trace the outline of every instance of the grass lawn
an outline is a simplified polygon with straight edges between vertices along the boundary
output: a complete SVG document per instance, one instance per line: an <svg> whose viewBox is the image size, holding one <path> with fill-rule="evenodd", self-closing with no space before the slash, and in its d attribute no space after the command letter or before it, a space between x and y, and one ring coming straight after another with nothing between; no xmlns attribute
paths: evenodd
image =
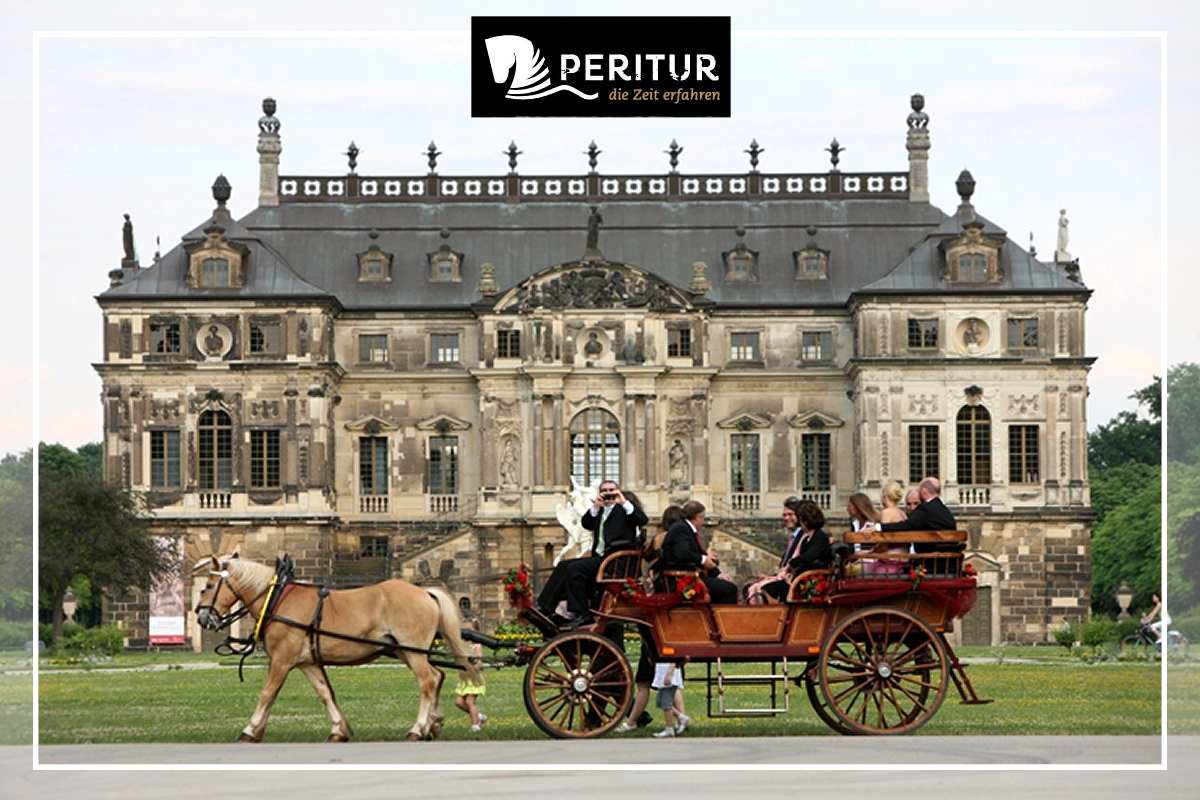
<svg viewBox="0 0 1200 800"><path fill-rule="evenodd" d="M43 672L41 679L41 738L43 743L156 742L233 742L254 708L265 671L247 667L247 682L239 685L235 669L181 670L150 672ZM917 734L1158 734L1160 715L1158 666L1149 663L1086 665L1060 658L1045 664L979 664L968 669L980 695L997 701L987 706L960 706L952 687L938 715ZM358 740L401 740L415 717L417 693L406 669L390 666L330 669L331 678ZM446 690L442 700L448 719L442 738L543 739L543 735L526 716L521 691L522 669L488 670L488 692L482 706L491 719L481 734L470 734L465 716L451 707L452 693ZM691 667L692 680L686 696L697 736L826 735L832 733L813 714L803 690L792 690L792 713L773 718L704 719L703 666ZM323 709L303 676L293 672L276 703L267 732L269 741L318 742L329 730ZM1172 670L1172 732L1200 732L1200 666L1186 665ZM0 713L17 723L0 728L0 743L19 743L28 719L29 675L0 675ZM757 705L763 698L747 694L742 702ZM634 735L644 737L661 726L657 724Z"/></svg>

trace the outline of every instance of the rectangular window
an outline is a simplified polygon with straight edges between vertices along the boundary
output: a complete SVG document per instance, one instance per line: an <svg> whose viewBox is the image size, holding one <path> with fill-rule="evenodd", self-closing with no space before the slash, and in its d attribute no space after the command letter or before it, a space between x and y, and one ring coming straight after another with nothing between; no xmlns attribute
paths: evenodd
<svg viewBox="0 0 1200 800"><path fill-rule="evenodd" d="M250 430L251 455L250 462L250 488L276 488L280 486L280 430L271 429L269 430Z"/></svg>
<svg viewBox="0 0 1200 800"><path fill-rule="evenodd" d="M150 434L150 456L151 486L158 488L180 487L180 433L176 430L152 430Z"/></svg>
<svg viewBox="0 0 1200 800"><path fill-rule="evenodd" d="M431 334L431 350L433 363L459 363L459 337L457 333Z"/></svg>
<svg viewBox="0 0 1200 800"><path fill-rule="evenodd" d="M668 357L691 357L691 328L670 328L668 331Z"/></svg>
<svg viewBox="0 0 1200 800"><path fill-rule="evenodd" d="M1036 349L1039 345L1038 318L1011 318L1007 319L1007 346L1011 349Z"/></svg>
<svg viewBox="0 0 1200 800"><path fill-rule="evenodd" d="M908 348L913 349L932 349L938 347L938 319L908 319Z"/></svg>
<svg viewBox="0 0 1200 800"><path fill-rule="evenodd" d="M251 322L249 326L249 349L252 354L271 354L280 352L281 334L281 325L276 322Z"/></svg>
<svg viewBox="0 0 1200 800"><path fill-rule="evenodd" d="M181 341L180 324L176 322L157 322L149 324L150 336L150 353L155 354L177 354L181 352Z"/></svg>
<svg viewBox="0 0 1200 800"><path fill-rule="evenodd" d="M759 334L755 332L731 333L731 340L730 357L732 361L746 361L751 362L759 360Z"/></svg>
<svg viewBox="0 0 1200 800"><path fill-rule="evenodd" d="M229 287L230 283L229 274L229 260L222 258L210 258L202 260L200 275L200 288L216 288Z"/></svg>
<svg viewBox="0 0 1200 800"><path fill-rule="evenodd" d="M909 427L909 482L915 485L926 477L939 476L939 428L935 425L914 425Z"/></svg>
<svg viewBox="0 0 1200 800"><path fill-rule="evenodd" d="M360 536L359 543L359 558L386 558L388 555L389 543L388 537L384 536Z"/></svg>
<svg viewBox="0 0 1200 800"><path fill-rule="evenodd" d="M756 493L760 491L759 437L755 434L731 434L731 491L735 493Z"/></svg>
<svg viewBox="0 0 1200 800"><path fill-rule="evenodd" d="M1009 430L1009 481L1013 484L1036 484L1040 482L1039 434L1039 425L1010 425Z"/></svg>
<svg viewBox="0 0 1200 800"><path fill-rule="evenodd" d="M458 437L431 437L429 441L429 473L428 478L429 494L457 495L458 443Z"/></svg>
<svg viewBox="0 0 1200 800"><path fill-rule="evenodd" d="M801 360L808 362L822 362L832 360L832 331L816 331L814 332L801 332Z"/></svg>
<svg viewBox="0 0 1200 800"><path fill-rule="evenodd" d="M387 437L360 437L360 462L359 466L360 494L373 496L388 495L388 462Z"/></svg>
<svg viewBox="0 0 1200 800"><path fill-rule="evenodd" d="M513 329L497 330L497 357L502 358L520 358L520 331Z"/></svg>
<svg viewBox="0 0 1200 800"><path fill-rule="evenodd" d="M828 491L831 487L831 435L824 433L802 434L801 439L802 463L802 490L807 491Z"/></svg>
<svg viewBox="0 0 1200 800"><path fill-rule="evenodd" d="M388 359L388 338L386 334L361 334L359 338L359 361L365 363L386 363Z"/></svg>
<svg viewBox="0 0 1200 800"><path fill-rule="evenodd" d="M988 272L988 256L981 253L969 253L957 256L957 280L964 282L971 282L978 283L987 281L989 277Z"/></svg>

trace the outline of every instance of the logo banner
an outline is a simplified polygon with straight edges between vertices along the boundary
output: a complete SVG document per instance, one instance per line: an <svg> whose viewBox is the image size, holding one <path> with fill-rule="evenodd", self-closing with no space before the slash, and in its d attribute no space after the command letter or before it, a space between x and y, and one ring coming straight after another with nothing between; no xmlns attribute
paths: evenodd
<svg viewBox="0 0 1200 800"><path fill-rule="evenodd" d="M473 17L471 35L471 104L473 117L730 117L730 17L557 17Z"/></svg>

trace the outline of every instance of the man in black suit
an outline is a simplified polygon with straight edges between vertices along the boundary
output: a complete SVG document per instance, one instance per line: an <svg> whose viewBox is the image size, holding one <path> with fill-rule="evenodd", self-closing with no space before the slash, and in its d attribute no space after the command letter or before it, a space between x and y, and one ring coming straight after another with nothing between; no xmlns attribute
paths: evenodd
<svg viewBox="0 0 1200 800"><path fill-rule="evenodd" d="M589 554L569 562L567 569L566 588L568 617L578 623L586 620L589 616L591 595L596 575L604 557L616 551L638 548L638 529L649 524L646 514L625 497L614 480L606 480L600 484L598 495L588 513L584 514L581 523L584 528L593 532L592 546Z"/></svg>
<svg viewBox="0 0 1200 800"><path fill-rule="evenodd" d="M699 570L709 593L711 603L736 603L738 591L736 584L715 576L718 560L706 552L700 543L699 532L705 521L705 508L700 502L692 500L685 503L682 510L684 519L672 525L664 539L662 549L661 568L665 570Z"/></svg>
<svg viewBox="0 0 1200 800"><path fill-rule="evenodd" d="M919 482L917 489L921 502L914 510L910 511L906 520L902 522L880 524L879 531L913 531L958 530L954 516L940 498L940 484L936 478L928 477ZM940 543L914 543L914 552L938 552L961 551L965 549L965 543Z"/></svg>

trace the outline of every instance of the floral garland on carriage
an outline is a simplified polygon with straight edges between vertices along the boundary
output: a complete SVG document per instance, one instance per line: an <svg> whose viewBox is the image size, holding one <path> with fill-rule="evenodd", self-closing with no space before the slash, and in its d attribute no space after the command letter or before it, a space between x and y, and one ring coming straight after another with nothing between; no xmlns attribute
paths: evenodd
<svg viewBox="0 0 1200 800"><path fill-rule="evenodd" d="M522 563L517 567L509 569L502 581L503 587L508 597L509 603L514 607L524 609L532 608L533 596L528 565Z"/></svg>

